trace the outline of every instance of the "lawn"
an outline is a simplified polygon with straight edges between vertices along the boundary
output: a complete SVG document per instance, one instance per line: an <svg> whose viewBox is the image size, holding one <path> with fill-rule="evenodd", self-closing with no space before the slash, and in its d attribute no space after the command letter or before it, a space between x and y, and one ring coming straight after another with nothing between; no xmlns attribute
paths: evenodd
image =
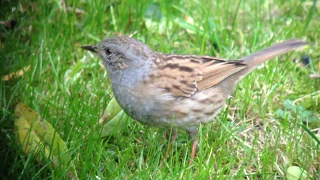
<svg viewBox="0 0 320 180"><path fill-rule="evenodd" d="M285 179L289 166L297 166L304 170L310 179L320 179L320 78L310 78L310 74L320 74L320 14L318 1L260 1L256 0L194 1L119 1L115 0L87 2L83 0L62 1L43 1L37 0L30 2L25 0L19 1L1 1L0 9L1 65L0 106L0 150L1 168L0 179L68 179L68 167L61 165L52 166L49 159L37 160L36 154L24 152L17 141L14 125L15 118L14 111L16 105L21 101L38 113L40 117L50 123L66 144L78 177L84 179ZM142 41L155 51L166 53L208 55L233 60L283 40L297 38L310 42L308 47L279 57L260 66L238 84L228 104L212 122L199 127L199 144L196 159L189 166L190 141L186 132L181 131L168 156L163 158L169 143L164 136L165 130L149 127L132 120L115 127L121 130L105 137L100 137L102 126L98 123L113 95L107 73L98 57L80 48L83 45L95 44L104 38L118 35L126 35Z"/></svg>

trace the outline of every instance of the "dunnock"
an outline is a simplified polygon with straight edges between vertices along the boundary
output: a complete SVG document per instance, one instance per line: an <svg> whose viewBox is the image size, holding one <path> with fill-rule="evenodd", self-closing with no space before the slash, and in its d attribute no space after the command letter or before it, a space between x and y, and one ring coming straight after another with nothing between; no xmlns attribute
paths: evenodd
<svg viewBox="0 0 320 180"><path fill-rule="evenodd" d="M185 129L192 140L191 159L193 159L195 155L197 145L198 125L211 122L225 104L225 101L232 92L237 82L256 67L258 65L274 57L285 53L306 45L307 43L303 41L294 39L282 42L252 54L239 59L230 61L214 57L207 56L164 54L155 52L144 44L132 38L123 36L105 39L97 45L91 46L82 46L82 48L93 52L99 55L102 60L110 78L114 95L120 105L126 113L134 119L144 124L159 127L171 127L174 129L171 139L172 143L175 139L177 134L176 128Z"/></svg>

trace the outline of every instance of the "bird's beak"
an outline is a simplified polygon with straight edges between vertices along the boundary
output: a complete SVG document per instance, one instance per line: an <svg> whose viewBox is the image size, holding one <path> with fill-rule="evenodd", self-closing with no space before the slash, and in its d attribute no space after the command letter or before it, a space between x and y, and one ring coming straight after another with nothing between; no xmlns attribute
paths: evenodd
<svg viewBox="0 0 320 180"><path fill-rule="evenodd" d="M97 47L95 46L82 46L80 47L86 50L88 50L92 52L97 53L98 51L97 52Z"/></svg>

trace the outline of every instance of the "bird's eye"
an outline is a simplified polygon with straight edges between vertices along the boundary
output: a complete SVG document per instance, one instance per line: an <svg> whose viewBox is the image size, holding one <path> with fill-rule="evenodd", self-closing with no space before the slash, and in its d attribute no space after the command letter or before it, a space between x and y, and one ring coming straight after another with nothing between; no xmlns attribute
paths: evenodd
<svg viewBox="0 0 320 180"><path fill-rule="evenodd" d="M106 49L105 51L106 55L111 55L111 53L110 49Z"/></svg>

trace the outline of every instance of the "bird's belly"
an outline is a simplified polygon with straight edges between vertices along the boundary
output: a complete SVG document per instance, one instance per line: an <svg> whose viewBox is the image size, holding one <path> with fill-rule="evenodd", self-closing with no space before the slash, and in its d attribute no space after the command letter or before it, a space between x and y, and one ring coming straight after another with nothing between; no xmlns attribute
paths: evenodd
<svg viewBox="0 0 320 180"><path fill-rule="evenodd" d="M175 127L183 129L187 129L190 127L196 127L202 124L212 121L215 116L219 113L220 109L224 106L226 97L218 91L220 89L209 89L197 93L193 96L189 97L175 97L174 99L162 101L159 98L155 101L148 101L138 102L139 106L136 106L128 108L124 108L125 112L135 120L144 124L157 127Z"/></svg>
<svg viewBox="0 0 320 180"><path fill-rule="evenodd" d="M168 113L162 114L151 112L142 116L141 116L140 112L139 114L133 113L128 113L128 115L132 117L135 120L143 124L156 127L172 127L184 129L188 129L190 127L196 127L200 125L200 124L204 124L213 121L215 116L218 114L223 106L219 106L219 108L214 107L212 108L209 107L205 109L209 112L195 112L191 110L187 113L176 112L168 111Z"/></svg>

